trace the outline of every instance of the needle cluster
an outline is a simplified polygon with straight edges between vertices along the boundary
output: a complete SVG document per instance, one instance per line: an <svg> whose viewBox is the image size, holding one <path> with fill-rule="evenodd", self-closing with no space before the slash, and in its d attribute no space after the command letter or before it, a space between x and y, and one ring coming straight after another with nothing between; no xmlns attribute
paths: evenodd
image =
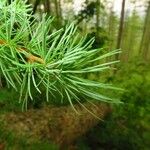
<svg viewBox="0 0 150 150"><path fill-rule="evenodd" d="M40 93L43 86L45 92L47 101L51 100L50 99L49 94L54 96L57 94L61 96L60 102L63 102L64 96L68 100L74 110L74 100L83 106L78 95L89 97L86 99L93 99L101 101L114 103L118 103L118 101L103 95L98 92L99 88L114 89L118 89L109 85L83 78L83 74L99 72L109 69L111 65L119 61L114 61L100 64L94 63L111 56L121 52L119 50L115 50L108 53L99 56L101 49L92 49L92 45L94 38L87 42L86 37L82 37L78 34L76 26L72 23L61 29L57 31L51 31L51 24L53 19L51 17L47 17L45 14L42 16L42 20L38 21L32 14L32 10L31 7L21 0L14 0L9 6L6 0L1 0L0 5L0 74L6 79L7 85L12 87L20 92L20 101L23 105L23 107L27 108L28 98L33 99L33 88Z"/></svg>

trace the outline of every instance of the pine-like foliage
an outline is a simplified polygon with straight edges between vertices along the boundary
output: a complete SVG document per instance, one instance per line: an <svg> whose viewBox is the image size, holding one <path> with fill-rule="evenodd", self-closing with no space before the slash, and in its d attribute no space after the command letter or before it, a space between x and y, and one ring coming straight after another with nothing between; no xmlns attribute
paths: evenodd
<svg viewBox="0 0 150 150"><path fill-rule="evenodd" d="M38 91L40 95L43 86L48 102L50 99L49 95L53 95L55 97L57 94L61 96L60 103L65 97L74 109L73 100L79 103L83 106L80 100L78 95L80 95L93 99L106 102L118 103L119 102L106 96L102 95L98 92L99 88L117 89L109 85L86 79L84 79L82 75L86 73L102 72L103 71L110 68L110 65L115 63L119 61L115 61L101 64L94 63L98 61L105 58L116 54L120 52L119 50L115 50L103 55L99 56L100 49L91 49L92 44L94 40L86 41L86 37L80 38L74 23L69 24L64 28L57 31L51 32L51 23L53 19L50 16L49 18L45 15L42 16L42 20L38 21L32 14L31 11L32 11L31 7L21 0L15 0L9 6L5 0L1 0L0 3L0 73L6 80L8 86L12 87L20 92L20 102L24 103L22 105L27 107L28 98L33 99L33 89Z"/></svg>

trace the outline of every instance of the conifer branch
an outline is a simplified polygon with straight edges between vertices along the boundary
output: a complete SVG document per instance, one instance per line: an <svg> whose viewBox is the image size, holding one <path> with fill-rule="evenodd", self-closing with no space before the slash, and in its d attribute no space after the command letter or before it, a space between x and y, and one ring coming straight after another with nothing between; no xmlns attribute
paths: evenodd
<svg viewBox="0 0 150 150"><path fill-rule="evenodd" d="M108 84L104 84L97 81L93 81L89 79L85 79L82 74L85 74L98 72L102 72L111 68L111 64L117 63L119 61L105 62L100 60L117 54L121 52L120 50L115 50L110 52L106 54L100 55L102 49L92 49L92 45L94 41L94 39L87 41L86 37L81 37L78 32L76 27L75 27L74 23L67 24L66 27L59 30L50 32L53 19L44 15L40 21L33 16L31 12L31 6L26 4L23 0L15 0L8 6L6 0L3 0L0 4L0 75L4 77L8 85L12 87L20 92L20 101L24 105L22 106L27 108L29 97L32 101L34 91L37 91L40 95L44 90L47 101L54 99L60 99L60 103L67 100L75 111L74 103L82 104L80 97L81 96L85 98L85 100L90 99L106 102L113 103L120 103L120 101L109 97L104 95L99 92L101 88L109 90L119 90L119 88L116 88Z"/></svg>
<svg viewBox="0 0 150 150"><path fill-rule="evenodd" d="M30 54L26 48L22 47L18 48L20 47L17 47L16 50L18 50L20 53L24 51L28 53L26 54L27 62L31 63L36 62L40 62L38 63L44 64L45 63L43 59L32 54ZM8 46L9 48L9 46L6 41L0 39L0 45Z"/></svg>

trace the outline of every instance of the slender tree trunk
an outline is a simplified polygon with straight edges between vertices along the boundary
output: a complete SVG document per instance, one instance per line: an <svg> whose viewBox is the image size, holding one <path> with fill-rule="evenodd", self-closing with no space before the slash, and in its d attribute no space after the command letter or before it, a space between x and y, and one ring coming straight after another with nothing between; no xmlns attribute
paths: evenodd
<svg viewBox="0 0 150 150"><path fill-rule="evenodd" d="M56 16L59 17L59 11L58 8L59 10L58 5L58 1L57 0L53 1L55 2L55 8Z"/></svg>
<svg viewBox="0 0 150 150"><path fill-rule="evenodd" d="M33 10L33 14L35 14L36 11L38 6L39 5L41 0L36 0L34 4Z"/></svg>
<svg viewBox="0 0 150 150"><path fill-rule="evenodd" d="M50 0L45 0L44 2L45 12L49 15L52 13L50 12L51 10L51 5Z"/></svg>
<svg viewBox="0 0 150 150"><path fill-rule="evenodd" d="M121 14L119 28L118 32L118 36L116 48L117 49L121 48L121 44L123 31L124 22L125 10L125 1L127 0L122 0L122 5ZM117 54L116 57L116 59L119 59L119 54Z"/></svg>
<svg viewBox="0 0 150 150"><path fill-rule="evenodd" d="M62 13L61 0L58 1L59 11L59 16L61 25L62 25L63 17L62 18Z"/></svg>
<svg viewBox="0 0 150 150"><path fill-rule="evenodd" d="M112 50L114 41L115 34L114 21L114 11L113 10L114 6L114 2L112 2L112 4L110 8L110 13L109 11L110 14L109 15L108 28L109 43L109 50Z"/></svg>
<svg viewBox="0 0 150 150"><path fill-rule="evenodd" d="M131 22L129 29L129 40L128 38L129 42L128 41L129 45L128 43L127 48L126 51L127 49L126 55L127 53L126 57L126 61L130 60L130 58L134 57L134 51L136 47L135 45L138 45L136 37L137 35L138 37L137 32L138 32L137 29L137 23L138 25L137 20L136 13L136 9L134 9L133 12Z"/></svg>
<svg viewBox="0 0 150 150"><path fill-rule="evenodd" d="M96 33L98 37L99 28L100 20L100 0L97 0L96 3L97 7L96 5Z"/></svg>
<svg viewBox="0 0 150 150"><path fill-rule="evenodd" d="M61 22L60 9L60 5L58 0L56 0L54 1L55 5L55 11L56 15L57 19L56 17L57 21L57 27L59 28L61 26Z"/></svg>
<svg viewBox="0 0 150 150"><path fill-rule="evenodd" d="M148 53L150 50L150 2L149 0L147 12L144 25L143 34L141 42L140 48L139 52L140 50L140 55L141 53L144 59L148 59L149 55L148 57Z"/></svg>
<svg viewBox="0 0 150 150"><path fill-rule="evenodd" d="M123 51L122 55L118 58L124 62L127 62L129 57L130 48L132 48L132 44L131 46L129 45L133 43L131 43L130 39L133 38L129 36L132 36L132 32L133 24L132 26L133 22L132 24L133 19L132 21L133 17L133 13L132 15L132 19L127 15L124 20L125 20L124 23L124 30L122 35L123 39L121 43L121 47L123 50ZM125 13L127 14L130 12L128 11Z"/></svg>

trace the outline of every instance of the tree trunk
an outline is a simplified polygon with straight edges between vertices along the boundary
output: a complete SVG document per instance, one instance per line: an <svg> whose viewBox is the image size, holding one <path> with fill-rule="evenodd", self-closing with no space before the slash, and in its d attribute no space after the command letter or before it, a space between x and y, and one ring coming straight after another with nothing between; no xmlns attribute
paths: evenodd
<svg viewBox="0 0 150 150"><path fill-rule="evenodd" d="M62 20L61 16L60 12L61 14L61 9L60 11L61 7L60 4L61 6L60 1L60 0L59 1L57 0L53 1L55 2L55 7L56 19L57 23L56 24L58 29L62 24L61 23L61 18Z"/></svg>
<svg viewBox="0 0 150 150"><path fill-rule="evenodd" d="M39 5L41 0L36 0L34 4L33 10L33 14L35 14L36 11L38 6Z"/></svg>
<svg viewBox="0 0 150 150"><path fill-rule="evenodd" d="M121 48L121 44L123 31L124 22L125 8L125 1L127 0L122 0L122 5L121 14L119 27L118 36L116 48L117 49ZM117 54L116 57L117 61L119 58L119 54Z"/></svg>
<svg viewBox="0 0 150 150"><path fill-rule="evenodd" d="M99 32L100 20L100 0L97 0L96 3L96 36L98 37L99 36Z"/></svg>
<svg viewBox="0 0 150 150"><path fill-rule="evenodd" d="M62 13L61 0L59 0L58 3L59 8L59 12L60 24L62 25L63 20Z"/></svg>
<svg viewBox="0 0 150 150"><path fill-rule="evenodd" d="M109 50L112 50L114 47L113 48L114 44L115 39L114 41L115 33L115 26L116 28L114 21L115 20L114 17L114 10L113 12L114 4L114 0L111 4L111 7L108 9L110 9L109 16L108 25L108 29L109 43Z"/></svg>
<svg viewBox="0 0 150 150"><path fill-rule="evenodd" d="M95 117L88 112L87 110L80 106L76 105L75 104L75 108L78 110L79 114L75 113L73 109L69 106L53 107L47 107L49 106L39 109L33 110L29 110L26 112L22 112L14 113L16 112L5 114L0 116L0 122L3 122L3 128L9 131L11 131L16 134L15 135L23 137L27 137L30 142L34 139L43 140L47 140L52 141L57 144L61 147L63 147L63 145L69 145L74 141L80 136L87 132L90 128L96 125L100 120ZM94 113L94 114L100 118L102 118L111 111L110 107L108 105L100 103L96 104L96 106L85 102L84 106Z"/></svg>
<svg viewBox="0 0 150 150"><path fill-rule="evenodd" d="M148 56L148 54L150 50L150 2L149 0L148 7L146 15L144 27L142 39L141 41L140 52L145 60L148 60L146 59L150 58L150 56Z"/></svg>
<svg viewBox="0 0 150 150"><path fill-rule="evenodd" d="M45 0L44 3L45 12L49 15L52 13L50 12L51 10L51 5L50 0Z"/></svg>

